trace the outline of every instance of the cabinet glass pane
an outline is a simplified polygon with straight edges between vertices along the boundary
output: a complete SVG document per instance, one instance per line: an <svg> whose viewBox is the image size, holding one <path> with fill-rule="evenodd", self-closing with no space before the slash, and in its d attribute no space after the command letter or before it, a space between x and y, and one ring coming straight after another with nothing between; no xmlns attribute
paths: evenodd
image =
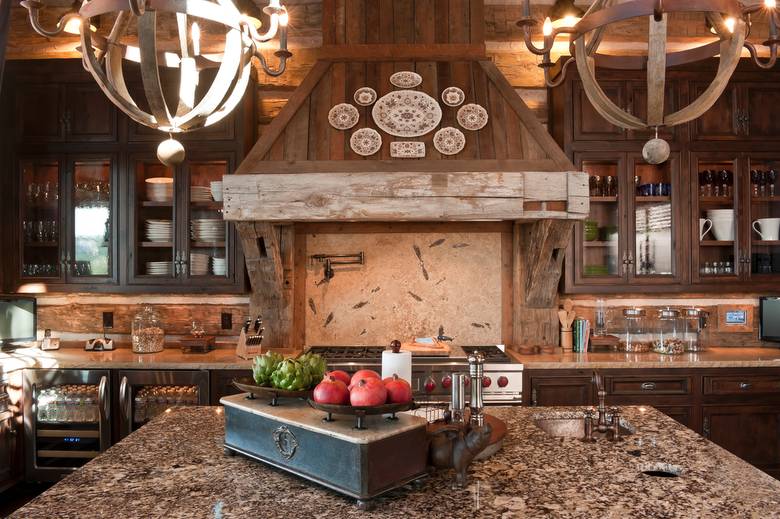
<svg viewBox="0 0 780 519"><path fill-rule="evenodd" d="M224 277L228 276L226 239L229 225L223 220L222 195L222 178L228 171L228 162L223 160L190 162L188 166L190 182L190 198L188 227L190 242L189 275L193 277Z"/></svg>
<svg viewBox="0 0 780 519"><path fill-rule="evenodd" d="M698 189L699 273L701 278L711 278L721 276L734 276L738 271L735 261L735 253L737 241L736 202L735 190L736 168L732 161L715 161L709 162L699 161L698 166Z"/></svg>
<svg viewBox="0 0 780 519"><path fill-rule="evenodd" d="M135 225L136 237L135 272L142 276L165 277L171 278L176 275L174 264L175 230L174 223L174 170L155 161L136 163L135 179L136 199L136 220Z"/></svg>
<svg viewBox="0 0 780 519"><path fill-rule="evenodd" d="M780 190L778 190L778 172L780 172L780 160L766 160L760 161L750 160L750 207L751 271L752 276L780 274Z"/></svg>
<svg viewBox="0 0 780 519"><path fill-rule="evenodd" d="M671 163L668 161L660 165L638 164L634 166L635 201L634 208L635 249L634 254L634 275L641 276L673 275L673 224L672 197L677 195L672 190Z"/></svg>
<svg viewBox="0 0 780 519"><path fill-rule="evenodd" d="M111 203L111 162L106 160L75 161L73 183L73 222L74 254L71 274L78 277L93 276L111 276L111 240L112 226Z"/></svg>
<svg viewBox="0 0 780 519"><path fill-rule="evenodd" d="M53 161L21 161L21 180L22 197L21 201L22 221L22 230L21 234L23 246L22 259L22 278L57 278L61 276L60 254L60 229L59 162Z"/></svg>
<svg viewBox="0 0 780 519"><path fill-rule="evenodd" d="M590 214L583 224L583 270L582 274L586 277L615 276L621 275L619 268L619 232L618 176L618 166L615 162L583 161L581 169L590 175Z"/></svg>

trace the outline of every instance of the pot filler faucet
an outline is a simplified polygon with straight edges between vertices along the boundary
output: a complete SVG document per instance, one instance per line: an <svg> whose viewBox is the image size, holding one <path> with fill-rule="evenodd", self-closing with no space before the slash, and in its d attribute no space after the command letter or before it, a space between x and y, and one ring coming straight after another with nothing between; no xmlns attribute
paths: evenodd
<svg viewBox="0 0 780 519"><path fill-rule="evenodd" d="M605 401L606 393L602 376L594 370L592 380L597 392L598 401L597 414L596 418L592 409L586 410L584 418L585 426L585 436L584 441L589 442L595 441L594 435L604 436L608 437L611 441L620 441L620 415L619 408L615 406L609 407L609 421L607 418L607 409Z"/></svg>

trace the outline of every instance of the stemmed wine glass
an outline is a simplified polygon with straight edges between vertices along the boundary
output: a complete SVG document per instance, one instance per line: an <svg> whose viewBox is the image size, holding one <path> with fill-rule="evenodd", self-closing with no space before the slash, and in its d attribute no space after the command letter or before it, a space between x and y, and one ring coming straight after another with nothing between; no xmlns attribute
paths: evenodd
<svg viewBox="0 0 780 519"><path fill-rule="evenodd" d="M774 169L770 169L767 173L767 178L769 185L769 197L775 197L775 185L777 178L777 173Z"/></svg>
<svg viewBox="0 0 780 519"><path fill-rule="evenodd" d="M758 170L754 169L750 171L750 176L752 188L752 197L759 197L759 186L761 175Z"/></svg>
<svg viewBox="0 0 780 519"><path fill-rule="evenodd" d="M713 196L713 187L715 183L715 179L716 175L714 170L705 170L706 188L706 196L710 197Z"/></svg>
<svg viewBox="0 0 780 519"><path fill-rule="evenodd" d="M731 176L731 172L725 169L720 171L721 191L721 196L726 197L730 196L729 189L730 180Z"/></svg>

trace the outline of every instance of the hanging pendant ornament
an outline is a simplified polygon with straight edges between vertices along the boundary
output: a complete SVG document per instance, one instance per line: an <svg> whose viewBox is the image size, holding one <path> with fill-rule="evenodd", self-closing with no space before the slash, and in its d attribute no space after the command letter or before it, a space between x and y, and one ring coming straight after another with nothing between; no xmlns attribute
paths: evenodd
<svg viewBox="0 0 780 519"><path fill-rule="evenodd" d="M655 165L665 162L670 157L670 147L667 141L658 138L658 127L655 127L655 137L646 142L642 150L642 156L647 163Z"/></svg>
<svg viewBox="0 0 780 519"><path fill-rule="evenodd" d="M185 150L182 144L176 140L169 133L169 139L163 141L158 145L157 152L157 157L160 162L169 167L174 167L177 165L182 163L185 157Z"/></svg>

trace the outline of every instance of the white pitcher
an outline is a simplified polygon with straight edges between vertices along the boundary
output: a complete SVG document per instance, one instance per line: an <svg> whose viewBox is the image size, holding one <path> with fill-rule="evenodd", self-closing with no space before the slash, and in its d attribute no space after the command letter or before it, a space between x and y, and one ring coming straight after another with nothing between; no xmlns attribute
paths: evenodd
<svg viewBox="0 0 780 519"><path fill-rule="evenodd" d="M756 233L760 236L762 241L775 241L780 239L780 218L762 218L764 219L759 219L753 222L752 226Z"/></svg>
<svg viewBox="0 0 780 519"><path fill-rule="evenodd" d="M700 236L700 241L702 241L712 228L712 221L708 218L699 218ZM707 228L707 223L709 225ZM706 231L705 229L706 226Z"/></svg>

